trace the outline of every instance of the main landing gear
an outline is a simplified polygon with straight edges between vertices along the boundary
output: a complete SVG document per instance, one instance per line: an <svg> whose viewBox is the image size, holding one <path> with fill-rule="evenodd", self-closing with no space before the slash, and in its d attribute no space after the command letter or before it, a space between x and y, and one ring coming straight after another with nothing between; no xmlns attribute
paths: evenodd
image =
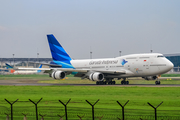
<svg viewBox="0 0 180 120"><path fill-rule="evenodd" d="M96 85L107 85L105 84L111 85L115 85L117 83L114 81L111 80L113 79L107 79L104 81L98 81L97 80Z"/></svg>
<svg viewBox="0 0 180 120"><path fill-rule="evenodd" d="M126 81L126 78L123 78L123 80L121 82L122 85L128 85L129 83L129 81Z"/></svg>

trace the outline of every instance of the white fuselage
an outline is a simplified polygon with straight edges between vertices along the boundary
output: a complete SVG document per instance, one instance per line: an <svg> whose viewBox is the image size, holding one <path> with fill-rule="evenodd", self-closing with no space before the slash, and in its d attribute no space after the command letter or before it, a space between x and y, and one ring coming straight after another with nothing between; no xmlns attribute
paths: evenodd
<svg viewBox="0 0 180 120"><path fill-rule="evenodd" d="M111 70L120 71L124 70L126 73L127 74L115 75L109 75L109 77L132 77L138 77L149 76L160 75L167 72L173 68L173 64L161 54L157 53L150 53L148 54L135 54L118 57L114 58L104 59L96 59L78 60L72 60L71 62L72 66L76 69L89 69L93 71L94 70ZM124 64L122 64L123 59L124 60L127 62Z"/></svg>

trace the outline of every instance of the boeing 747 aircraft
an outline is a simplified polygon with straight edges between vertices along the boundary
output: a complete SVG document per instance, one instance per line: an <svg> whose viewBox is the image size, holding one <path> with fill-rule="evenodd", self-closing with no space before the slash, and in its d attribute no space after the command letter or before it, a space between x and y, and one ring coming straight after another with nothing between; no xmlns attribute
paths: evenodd
<svg viewBox="0 0 180 120"><path fill-rule="evenodd" d="M96 81L97 86L98 85L107 84L115 84L114 78L122 79L121 84L129 84L129 81L126 81L126 78L133 77L141 77L147 80L151 80L150 79L154 80L158 79L155 82L156 86L160 84L158 77L162 74L166 73L172 69L174 65L160 53L135 54L127 55L114 58L98 59L73 60L67 53L61 45L52 34L48 35L47 36L51 53L53 60L50 64L53 66L50 68L35 68L38 70L43 70L47 73L49 73L50 77L54 78L55 79L63 79L69 74L73 74L75 78L76 77L81 77L82 79L86 78L92 81ZM21 69L23 68L18 68Z"/></svg>

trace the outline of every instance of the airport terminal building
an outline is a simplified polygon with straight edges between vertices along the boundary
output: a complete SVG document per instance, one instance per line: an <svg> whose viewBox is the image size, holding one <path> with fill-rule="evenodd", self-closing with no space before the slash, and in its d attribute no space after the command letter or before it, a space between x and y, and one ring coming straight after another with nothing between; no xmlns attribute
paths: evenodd
<svg viewBox="0 0 180 120"><path fill-rule="evenodd" d="M180 71L179 66L180 68L180 53L176 54L165 54L165 57L171 61L174 65L174 67L173 71L175 72L179 72Z"/></svg>

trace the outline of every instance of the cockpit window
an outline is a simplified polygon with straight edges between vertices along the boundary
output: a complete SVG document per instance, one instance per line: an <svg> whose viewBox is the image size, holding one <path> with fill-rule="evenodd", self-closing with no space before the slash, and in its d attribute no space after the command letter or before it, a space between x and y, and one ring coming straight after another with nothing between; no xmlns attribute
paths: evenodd
<svg viewBox="0 0 180 120"><path fill-rule="evenodd" d="M159 58L160 57L165 57L162 55L158 55L157 57Z"/></svg>

